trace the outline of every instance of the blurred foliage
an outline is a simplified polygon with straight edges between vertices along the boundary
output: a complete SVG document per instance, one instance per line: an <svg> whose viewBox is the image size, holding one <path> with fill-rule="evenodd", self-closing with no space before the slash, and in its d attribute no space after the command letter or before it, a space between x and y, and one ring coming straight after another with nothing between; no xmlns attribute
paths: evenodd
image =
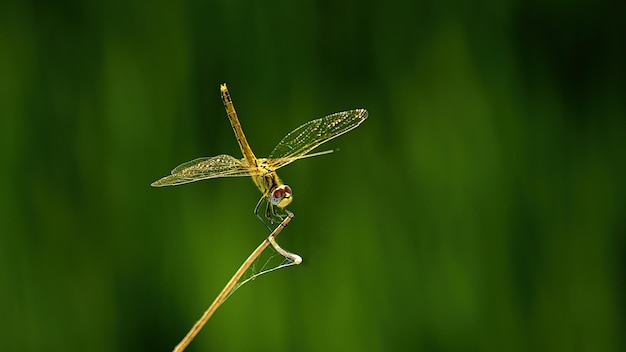
<svg viewBox="0 0 626 352"><path fill-rule="evenodd" d="M239 152L219 97L219 84L227 81L245 133L258 156L266 155L287 132L305 122L333 112L360 107L368 109L371 117L359 128L328 144L340 152L294 163L278 173L295 191L294 220L280 236L281 245L303 256L304 264L267 275L243 287L219 309L188 351L625 351L624 297L626 104L625 37L623 10L590 2L432 1L247 2L243 1L68 1L7 1L0 6L0 153L2 160L0 208L0 292L3 351L168 351L181 339L252 249L264 238L266 231L251 212L260 194L249 179L222 179L157 190L148 186L180 163L197 157Z"/></svg>

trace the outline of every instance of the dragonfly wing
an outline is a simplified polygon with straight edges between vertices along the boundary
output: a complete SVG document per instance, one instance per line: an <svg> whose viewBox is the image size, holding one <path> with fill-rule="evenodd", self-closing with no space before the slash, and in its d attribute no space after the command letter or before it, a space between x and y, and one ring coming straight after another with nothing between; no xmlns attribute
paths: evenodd
<svg viewBox="0 0 626 352"><path fill-rule="evenodd" d="M359 126L367 118L368 114L365 109L356 109L347 111L335 113L319 119L313 120L297 128L285 136L268 156L268 161L275 170L305 156L309 152L318 146Z"/></svg>
<svg viewBox="0 0 626 352"><path fill-rule="evenodd" d="M228 155L217 155L219 156L199 158L182 164L173 169L170 175L162 178L150 184L155 187L170 186L183 184L213 178L226 177L247 176L252 174L255 170L250 168L242 161Z"/></svg>

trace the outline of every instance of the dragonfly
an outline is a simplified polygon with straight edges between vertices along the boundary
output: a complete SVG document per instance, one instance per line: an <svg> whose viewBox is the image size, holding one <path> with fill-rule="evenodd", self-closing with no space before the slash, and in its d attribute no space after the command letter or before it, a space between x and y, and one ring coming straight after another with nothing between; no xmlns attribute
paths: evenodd
<svg viewBox="0 0 626 352"><path fill-rule="evenodd" d="M266 201L265 217L269 220L274 216L284 219L282 215L276 212L275 208L284 209L293 201L293 192L290 186L283 183L277 175L276 170L297 160L331 153L335 150L310 153L313 149L328 141L354 129L366 120L368 113L365 109L355 109L336 113L307 122L289 133L279 142L267 158L257 158L248 143L240 123L227 87L225 83L220 86L221 95L225 109L239 146L243 155L242 160L229 155L224 154L211 157L201 157L182 164L173 169L170 174L152 183L152 187L174 186L213 178L250 176L262 195L254 210L255 215L265 224L258 211L263 201Z"/></svg>

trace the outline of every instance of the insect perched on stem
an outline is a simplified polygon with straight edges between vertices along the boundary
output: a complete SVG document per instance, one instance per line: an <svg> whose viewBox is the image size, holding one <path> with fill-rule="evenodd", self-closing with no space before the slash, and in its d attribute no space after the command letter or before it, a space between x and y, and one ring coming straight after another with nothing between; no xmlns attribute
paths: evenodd
<svg viewBox="0 0 626 352"><path fill-rule="evenodd" d="M269 236L251 253L210 306L176 347L173 352L181 352L185 349L216 310L238 286L248 281L238 282L252 264L270 244L281 255L287 259L287 264L282 264L275 268L261 272L252 277L286 266L301 264L302 258L298 255L284 250L276 241L276 237L295 216L285 208L293 199L293 193L290 187L282 182L276 174L276 170L296 160L330 153L334 150L308 153L320 145L359 126L369 116L365 109L358 109L341 112L308 122L286 135L266 158L256 158L246 139L238 119L227 87L224 83L220 88L223 102L232 127L243 155L243 160L224 154L212 157L200 158L182 164L172 170L171 174L152 183L153 187L173 186L211 178L245 176L250 176L263 195L255 207L254 212L270 231ZM273 217L281 218L281 222L272 230L258 213L259 208L264 200L266 201L265 217L273 224ZM275 207L284 210L283 214L276 212Z"/></svg>

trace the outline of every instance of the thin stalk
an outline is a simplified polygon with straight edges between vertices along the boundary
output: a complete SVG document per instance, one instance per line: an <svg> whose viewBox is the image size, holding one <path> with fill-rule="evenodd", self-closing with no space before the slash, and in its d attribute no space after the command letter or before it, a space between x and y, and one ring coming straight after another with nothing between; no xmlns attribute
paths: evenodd
<svg viewBox="0 0 626 352"><path fill-rule="evenodd" d="M290 211L288 215L250 255L244 262L234 275L229 281L213 302L178 345L174 348L173 352L182 352L194 338L217 309L223 303L235 286L236 284L249 267L265 249L269 244L273 245L279 253L294 261L295 264L300 264L301 260L299 256L288 252L279 247L274 238L284 229L294 216Z"/></svg>

